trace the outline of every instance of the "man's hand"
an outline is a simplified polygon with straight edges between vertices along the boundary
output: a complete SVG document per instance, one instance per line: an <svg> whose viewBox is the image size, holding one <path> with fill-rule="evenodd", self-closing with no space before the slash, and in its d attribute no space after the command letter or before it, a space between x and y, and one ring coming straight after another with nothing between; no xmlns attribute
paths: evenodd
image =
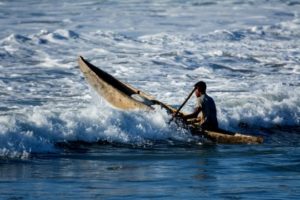
<svg viewBox="0 0 300 200"><path fill-rule="evenodd" d="M175 111L172 115L173 117L184 118L184 114L180 113L180 112L176 114L176 113ZM176 116L175 117L175 115L176 115Z"/></svg>

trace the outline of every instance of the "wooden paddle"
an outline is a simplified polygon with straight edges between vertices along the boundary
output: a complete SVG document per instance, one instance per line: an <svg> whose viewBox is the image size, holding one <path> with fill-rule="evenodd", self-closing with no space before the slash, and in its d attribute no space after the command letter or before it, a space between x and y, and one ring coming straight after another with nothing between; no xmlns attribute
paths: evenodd
<svg viewBox="0 0 300 200"><path fill-rule="evenodd" d="M190 98L196 89L196 87L193 88L193 89L185 100L176 112L170 120L169 123L173 121L173 120L178 114L183 107Z"/></svg>

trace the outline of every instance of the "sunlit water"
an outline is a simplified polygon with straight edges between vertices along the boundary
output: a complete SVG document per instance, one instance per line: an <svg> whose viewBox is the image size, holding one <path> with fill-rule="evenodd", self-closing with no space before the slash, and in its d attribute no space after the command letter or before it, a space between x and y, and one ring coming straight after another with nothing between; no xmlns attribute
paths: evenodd
<svg viewBox="0 0 300 200"><path fill-rule="evenodd" d="M59 198L132 199L140 198L185 199L211 198L230 199L298 199L300 195L299 125L300 121L300 20L299 15L300 1L240 1L236 0L214 1L99 1L2 1L0 6L0 199L55 199ZM167 124L170 118L164 109L156 108L154 112L124 112L113 109L90 88L82 76L77 63L77 55L82 55L96 66L173 106L179 106L197 81L204 80L208 85L208 92L216 101L220 126L225 129L263 136L266 141L261 145L218 145L204 144L174 124ZM193 97L184 109L191 112L195 101Z"/></svg>

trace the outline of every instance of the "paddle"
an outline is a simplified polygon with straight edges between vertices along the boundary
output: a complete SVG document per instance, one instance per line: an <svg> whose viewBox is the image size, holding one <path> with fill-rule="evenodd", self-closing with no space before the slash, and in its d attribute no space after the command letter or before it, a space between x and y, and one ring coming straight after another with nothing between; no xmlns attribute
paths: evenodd
<svg viewBox="0 0 300 200"><path fill-rule="evenodd" d="M170 120L169 123L173 121L173 120L178 114L183 107L190 98L196 89L196 87L193 88L193 89L185 100L176 112Z"/></svg>

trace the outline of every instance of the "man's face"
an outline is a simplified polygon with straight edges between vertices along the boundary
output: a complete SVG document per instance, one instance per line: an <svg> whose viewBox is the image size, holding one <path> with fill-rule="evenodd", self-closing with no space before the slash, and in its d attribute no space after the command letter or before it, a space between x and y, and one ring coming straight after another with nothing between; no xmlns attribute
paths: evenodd
<svg viewBox="0 0 300 200"><path fill-rule="evenodd" d="M200 97L202 94L199 89L200 88L196 88L195 93L196 97Z"/></svg>

